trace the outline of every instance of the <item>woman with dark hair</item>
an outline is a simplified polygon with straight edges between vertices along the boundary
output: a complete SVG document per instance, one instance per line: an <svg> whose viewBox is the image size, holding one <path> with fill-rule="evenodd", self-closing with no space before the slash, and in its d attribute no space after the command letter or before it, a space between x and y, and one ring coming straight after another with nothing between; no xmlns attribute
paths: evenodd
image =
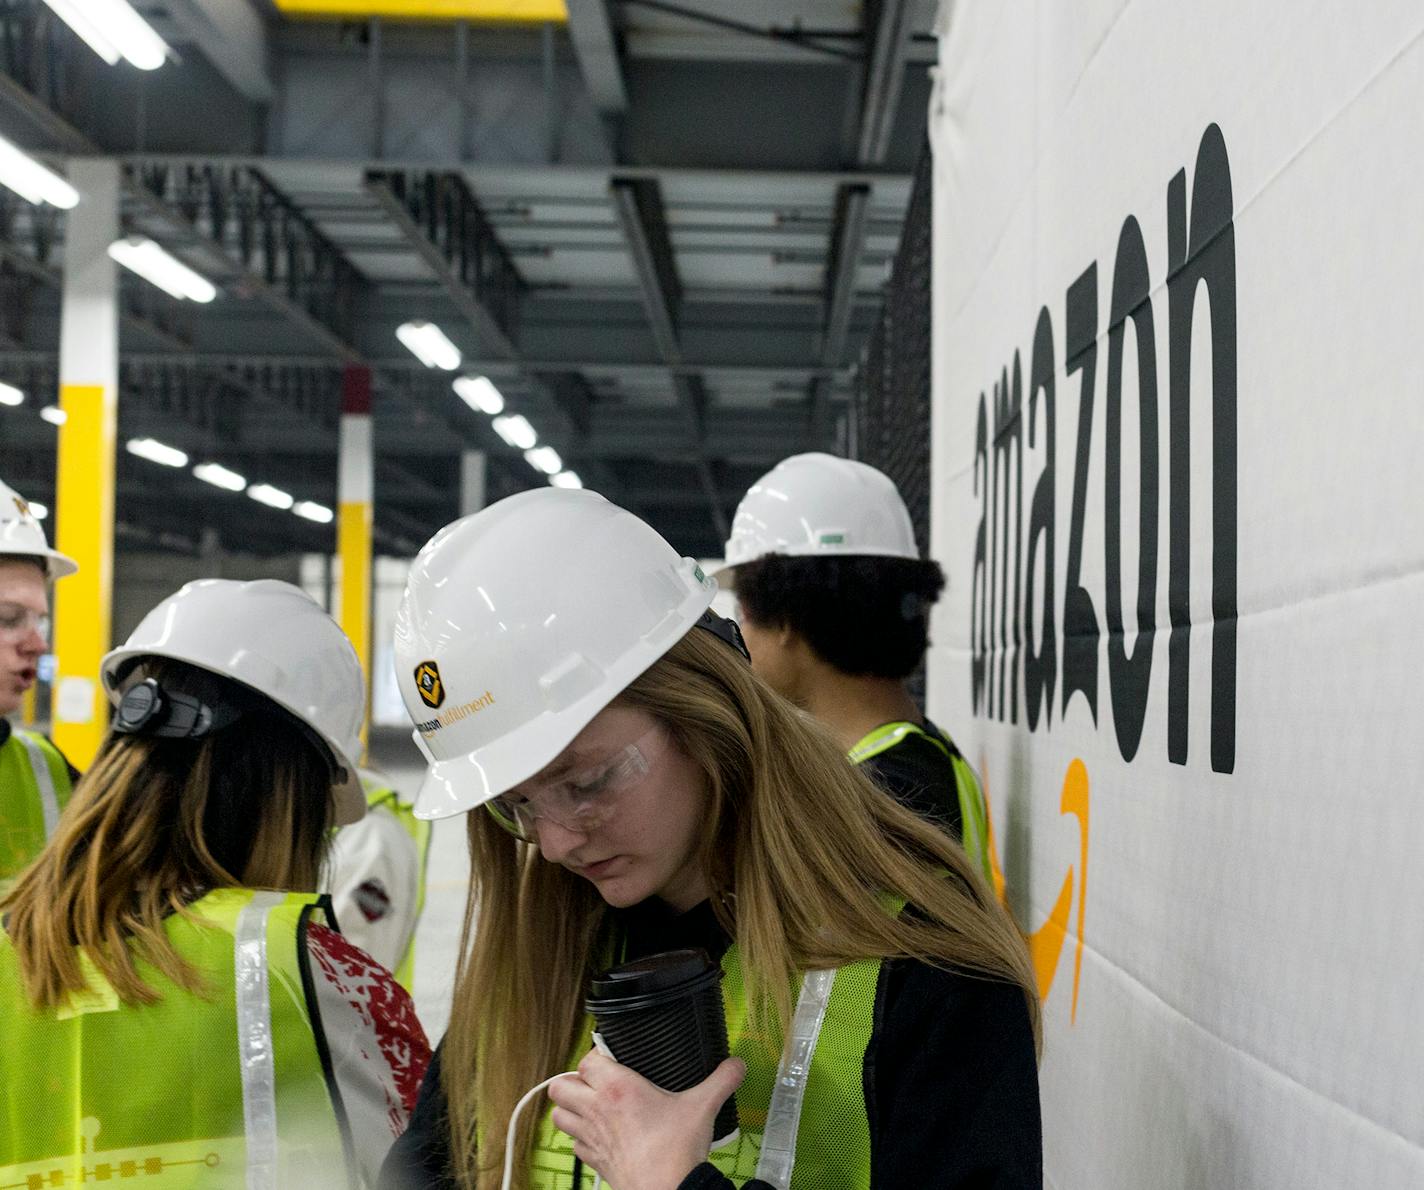
<svg viewBox="0 0 1424 1190"><path fill-rule="evenodd" d="M44 849L0 905L0 1018L0 1184L70 1185L141 1173L153 1185L319 1190L367 1185L405 1123L429 1050L408 998L385 971L324 923L324 901L315 895L333 827L359 818L366 808L355 763L364 708L364 683L356 654L338 626L300 590L285 583L212 581L192 583L151 611L124 647L106 656L102 674L116 712L109 732Z"/></svg>
<svg viewBox="0 0 1424 1190"><path fill-rule="evenodd" d="M984 879L949 835L878 791L819 724L776 694L753 672L734 624L708 612L717 585L636 517L589 492L549 489L513 496L442 530L416 559L396 625L397 678L430 765L415 806L427 818L467 812L472 881L450 1027L425 1081L411 1127L386 1162L383 1188L587 1190L600 1176L612 1190L896 1190L916 1186L1042 1190L1036 1051L1039 1003L1025 945ZM700 1085L673 1095L591 1047L592 1026L583 1004L592 979L612 964L694 947L720 965L731 1055ZM741 1130L709 1156L715 1113L735 1090Z"/></svg>

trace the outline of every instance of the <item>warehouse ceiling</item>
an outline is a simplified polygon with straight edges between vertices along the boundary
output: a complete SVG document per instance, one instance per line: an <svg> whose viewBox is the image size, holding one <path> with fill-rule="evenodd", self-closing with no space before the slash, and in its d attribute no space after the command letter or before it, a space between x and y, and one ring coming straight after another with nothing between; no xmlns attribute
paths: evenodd
<svg viewBox="0 0 1424 1190"><path fill-rule="evenodd" d="M173 59L152 73L105 65L37 0L0 0L0 133L61 166L73 155L117 155L124 165L123 223L159 242L220 286L210 306L176 302L126 272L122 279L120 439L149 436L323 504L335 503L338 404L344 366L370 366L374 381L377 549L407 555L460 510L461 453L486 450L490 499L544 482L451 388L452 374L424 368L395 338L395 327L413 317L437 323L463 352L461 375L485 374L588 485L641 514L686 554L716 556L736 502L750 482L786 453L840 447L856 360L877 315L925 125L934 2L835 3L828 0L570 0L566 3L301 3L278 0L133 0L173 49ZM0 379L26 392L23 406L0 406L0 476L52 507L55 429L38 411L54 399L63 262L63 215L0 197ZM121 451L117 508L121 546L267 553L332 549L333 530L255 504ZM421 20L334 12L421 11Z"/></svg>

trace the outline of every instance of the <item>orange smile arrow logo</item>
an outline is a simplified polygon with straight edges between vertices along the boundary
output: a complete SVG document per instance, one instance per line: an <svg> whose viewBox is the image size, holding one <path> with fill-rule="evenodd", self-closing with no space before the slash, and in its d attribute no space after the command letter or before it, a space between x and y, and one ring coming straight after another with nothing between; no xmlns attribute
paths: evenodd
<svg viewBox="0 0 1424 1190"><path fill-rule="evenodd" d="M1070 862L1054 905L1047 918L1037 929L1025 935L1037 977L1040 1000L1046 1001L1054 983L1068 932L1076 882L1077 892L1076 936L1070 1021L1076 1021L1084 936L1086 877L1088 863L1090 784L1087 769L1081 759L1074 758L1064 776L1060 801L1060 814L1077 816L1080 836L1080 853L1077 868ZM1001 868L988 793L987 765L981 759L986 805L989 810L989 847L995 890L1001 901L1006 901L1006 882Z"/></svg>

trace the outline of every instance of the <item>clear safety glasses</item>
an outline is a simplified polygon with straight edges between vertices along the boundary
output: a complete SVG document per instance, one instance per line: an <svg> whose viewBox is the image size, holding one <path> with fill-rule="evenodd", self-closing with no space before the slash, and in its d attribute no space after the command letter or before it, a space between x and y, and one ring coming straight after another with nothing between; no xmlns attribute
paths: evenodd
<svg viewBox="0 0 1424 1190"><path fill-rule="evenodd" d="M21 637L31 631L36 631L47 643L50 638L51 620L49 615L36 612L27 607L12 603L0 603L0 635L15 638Z"/></svg>
<svg viewBox="0 0 1424 1190"><path fill-rule="evenodd" d="M488 810L504 828L525 842L537 841L536 825L540 818L584 835L609 823L617 814L625 795L644 781L665 743L665 732L657 725L638 739L596 764L558 776L551 780L526 782L487 803Z"/></svg>

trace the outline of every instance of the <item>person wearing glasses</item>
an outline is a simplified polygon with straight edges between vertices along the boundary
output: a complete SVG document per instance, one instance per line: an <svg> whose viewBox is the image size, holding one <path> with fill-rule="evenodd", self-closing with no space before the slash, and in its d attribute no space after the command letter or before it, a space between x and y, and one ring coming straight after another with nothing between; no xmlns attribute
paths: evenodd
<svg viewBox="0 0 1424 1190"><path fill-rule="evenodd" d="M473 877L449 1029L429 1068L411 1125L382 1168L382 1190L588 1189L600 1179L615 1190L788 1190L793 1164L798 1186L1042 1189L1037 994L1026 946L985 880L949 835L884 794L847 760L834 738L755 675L735 624L709 611L717 584L638 518L588 491L547 488L510 497L441 530L415 560L395 629L396 677L429 765L415 803L423 818L466 814ZM691 1091L666 1093L591 1046L584 1001L591 979L615 964L681 948L702 948L719 966L732 1056ZM735 1090L740 1130L709 1154L715 1114Z"/></svg>
<svg viewBox="0 0 1424 1190"><path fill-rule="evenodd" d="M115 715L93 764L79 781L52 837L0 904L0 1186L70 1186L138 1177L157 1186L355 1190L370 1185L411 1107L430 1052L409 997L384 968L340 936L317 889L334 827L360 819L367 805L356 766L366 687L354 649L335 622L301 590L285 582L205 580L191 583L155 607L101 669Z"/></svg>
<svg viewBox="0 0 1424 1190"><path fill-rule="evenodd" d="M927 652L929 613L946 583L940 565L920 556L908 510L892 479L862 462L814 452L786 458L749 488L737 510L725 548L726 576L735 588L740 620L756 671L779 692L825 723L851 759L901 802L949 829L988 878L992 878L986 801L977 775L946 732L924 717L906 685Z"/></svg>
<svg viewBox="0 0 1424 1190"><path fill-rule="evenodd" d="M49 547L44 531L24 498L0 481L0 892L39 852L53 832L78 774L57 747L43 734L14 728L9 721L37 680L39 662L49 649L50 625L49 583L78 571L77 564Z"/></svg>

